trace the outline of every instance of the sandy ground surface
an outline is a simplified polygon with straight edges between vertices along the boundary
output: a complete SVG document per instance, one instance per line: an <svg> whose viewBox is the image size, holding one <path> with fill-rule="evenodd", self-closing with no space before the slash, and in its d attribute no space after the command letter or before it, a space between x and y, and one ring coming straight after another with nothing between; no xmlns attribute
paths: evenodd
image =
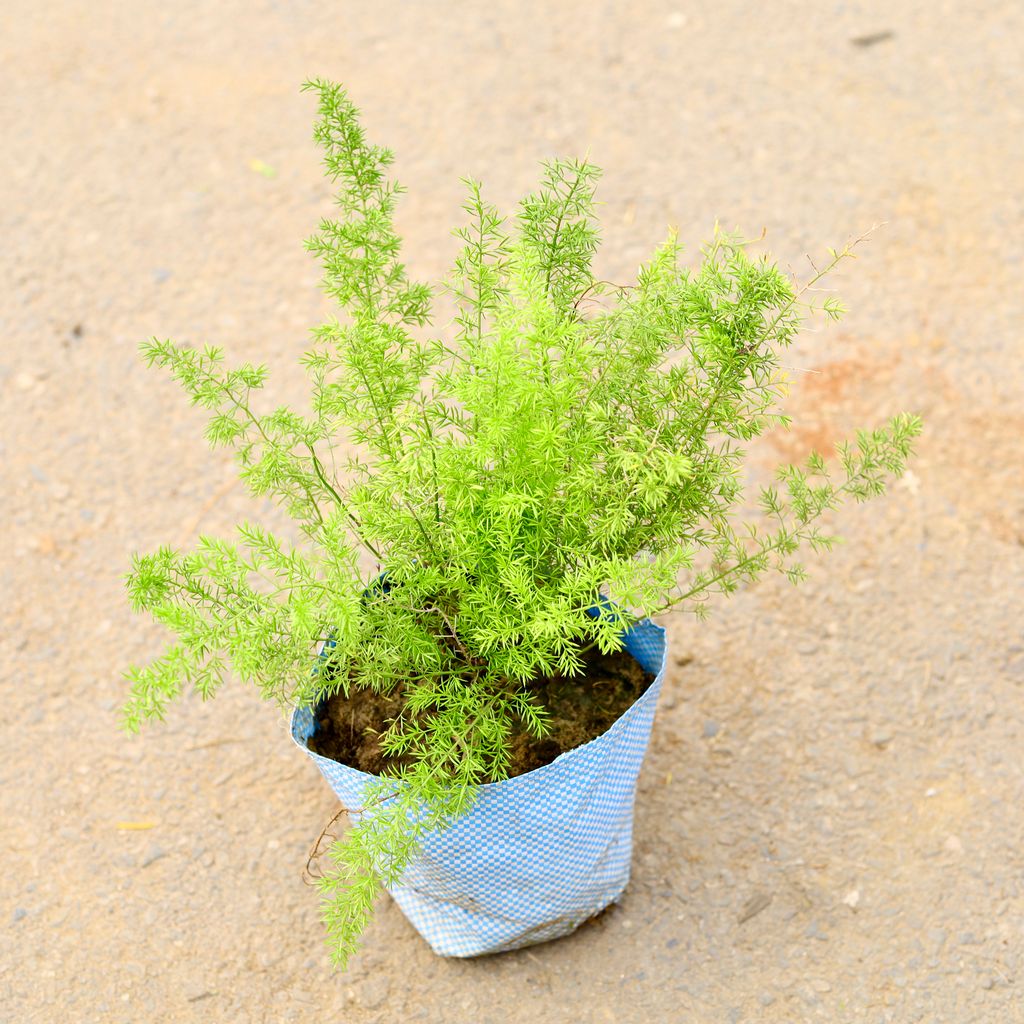
<svg viewBox="0 0 1024 1024"><path fill-rule="evenodd" d="M2 466L0 1022L601 1022L1024 1021L1024 532L1021 274L1024 254L1024 24L1018 3L555 3L315 4L308 1L147 4L6 2L0 44L3 173L0 177L0 460ZM373 137L397 149L397 174L410 188L400 213L412 273L436 280L455 251L461 173L481 177L505 207L532 186L540 157L586 152L605 168L603 276L624 280L673 222L695 248L717 220L759 234L792 266L880 220L889 222L836 283L853 312L840 327L806 336L794 353L796 428L754 452L758 471L906 407L924 415L928 429L912 474L882 503L845 510L835 523L850 540L798 591L772 582L720 606L710 624L671 620L674 663L639 790L633 882L620 906L565 941L470 963L437 959L387 901L347 975L326 968L315 898L299 877L309 845L336 806L323 781L287 740L283 719L237 687L209 706L192 699L140 741L123 737L116 725L123 666L157 648L161 633L127 611L120 580L132 551L229 529L238 516L263 515L234 484L229 460L204 448L201 415L135 355L147 335L224 344L235 357L271 362L278 399L303 399L299 352L325 307L301 241L328 206L300 80L315 73L348 83Z"/></svg>

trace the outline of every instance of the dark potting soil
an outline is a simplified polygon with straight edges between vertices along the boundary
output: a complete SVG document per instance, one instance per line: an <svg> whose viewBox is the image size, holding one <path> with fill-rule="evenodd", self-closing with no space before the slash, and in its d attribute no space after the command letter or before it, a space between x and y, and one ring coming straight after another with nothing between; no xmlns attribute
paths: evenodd
<svg viewBox="0 0 1024 1024"><path fill-rule="evenodd" d="M529 688L549 713L550 732L542 738L532 737L519 722L512 728L510 777L517 776L554 761L561 753L582 745L604 733L641 696L655 679L626 651L605 655L596 650L584 654L585 672L574 677L556 676L536 678ZM308 747L316 753L378 776L401 766L401 761L383 757L378 736L403 708L402 687L398 687L387 695L354 687L346 698L341 692L329 698L320 710L318 731L308 740Z"/></svg>

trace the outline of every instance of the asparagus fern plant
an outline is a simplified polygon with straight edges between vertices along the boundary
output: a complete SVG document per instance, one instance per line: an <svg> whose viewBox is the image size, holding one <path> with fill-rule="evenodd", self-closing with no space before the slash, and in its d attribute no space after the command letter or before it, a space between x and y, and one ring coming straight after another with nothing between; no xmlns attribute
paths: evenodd
<svg viewBox="0 0 1024 1024"><path fill-rule="evenodd" d="M366 141L356 108L337 84L311 81L320 106L314 134L337 192L338 216L322 220L306 247L323 262L324 286L346 315L318 326L304 358L313 398L309 411L259 411L266 366L226 367L221 351L152 340L142 347L147 361L168 370L209 417L207 440L233 449L249 491L281 502L298 528L288 541L251 522L229 540L203 536L189 553L166 548L134 557L127 582L132 604L169 628L175 639L155 662L132 669L124 720L129 731L158 718L187 685L211 698L230 673L256 684L264 697L288 706L313 706L339 690L362 687L401 694L405 709L383 733L383 749L405 766L379 784L372 808L331 852L333 867L320 882L332 955L341 964L352 954L380 887L399 878L424 829L439 828L469 805L476 785L506 774L513 723L543 736L547 718L526 684L539 674L579 674L585 649L620 650L622 625L680 606L703 616L708 599L776 569L799 581L798 548L829 548L819 519L846 498L861 501L882 493L887 478L902 473L920 422L906 414L840 448L834 464L817 454L761 491L759 522L737 524L745 443L787 420L778 407L786 386L778 359L808 313L807 289L853 252L839 249L813 279L801 286L738 237L716 231L695 268L684 267L674 233L654 253L631 288L594 279L596 166L560 159L545 165L541 186L507 222L469 179L461 250L446 286L458 304L450 329L429 335L431 288L408 278L392 217L401 188L387 176L393 153ZM841 306L827 299L822 312L838 318ZM615 604L592 616L599 594Z"/></svg>

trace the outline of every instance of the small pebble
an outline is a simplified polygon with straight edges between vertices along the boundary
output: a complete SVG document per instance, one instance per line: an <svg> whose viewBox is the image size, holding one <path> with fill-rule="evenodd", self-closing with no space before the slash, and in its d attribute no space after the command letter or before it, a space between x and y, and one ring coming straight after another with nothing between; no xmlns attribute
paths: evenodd
<svg viewBox="0 0 1024 1024"><path fill-rule="evenodd" d="M803 1002L809 1006L816 1006L820 1001L818 996L810 986L806 985L798 988L798 993Z"/></svg>
<svg viewBox="0 0 1024 1024"><path fill-rule="evenodd" d="M706 720L703 726L703 738L713 738L719 733L720 729L719 723L713 720Z"/></svg>
<svg viewBox="0 0 1024 1024"><path fill-rule="evenodd" d="M193 981L185 984L183 992L188 1002L196 1002L204 998L213 994L209 988L204 982L198 981Z"/></svg>
<svg viewBox="0 0 1024 1024"><path fill-rule="evenodd" d="M14 910L12 917L13 923L16 923L27 917L28 911L23 908L19 907Z"/></svg>
<svg viewBox="0 0 1024 1024"><path fill-rule="evenodd" d="M167 855L167 851L159 845L154 844L150 848L140 863L140 868L145 868Z"/></svg>
<svg viewBox="0 0 1024 1024"><path fill-rule="evenodd" d="M760 891L755 893L749 898L740 912L738 918L738 923L743 924L755 917L768 907L772 901L773 895L769 892Z"/></svg>

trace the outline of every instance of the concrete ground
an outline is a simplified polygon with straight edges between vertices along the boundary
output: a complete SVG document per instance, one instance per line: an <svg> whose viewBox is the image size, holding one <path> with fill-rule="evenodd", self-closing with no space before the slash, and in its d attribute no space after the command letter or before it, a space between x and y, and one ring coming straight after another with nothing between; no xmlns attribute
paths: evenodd
<svg viewBox="0 0 1024 1024"><path fill-rule="evenodd" d="M736 2L332 4L306 0L159 4L7 0L0 45L3 170L0 181L0 479L4 491L1 569L0 1022L724 1022L1024 1022L1024 529L1021 275L1024 270L1024 18L1015 2ZM772 581L719 606L709 624L670 619L675 664L639 788L633 881L621 905L567 940L477 962L437 960L387 901L347 975L327 969L315 897L300 878L308 847L336 806L318 773L287 740L283 718L237 687L207 706L190 699L139 740L117 731L122 667L158 649L161 632L127 610L120 579L132 551L229 530L238 517L265 514L236 487L228 458L205 449L202 416L135 354L148 335L223 344L235 358L271 362L279 401L303 400L299 352L326 307L301 241L330 206L310 133L312 102L297 87L310 74L346 82L373 138L397 150L396 174L410 188L399 212L412 273L436 280L454 253L461 175L477 175L505 208L534 183L539 158L587 152L605 169L602 276L625 280L673 222L694 250L718 221L758 235L793 269L879 220L888 223L835 282L852 312L840 326L806 335L793 353L795 429L752 453L757 473L905 408L922 413L928 428L912 473L882 502L845 509L833 523L849 539L799 591Z"/></svg>

